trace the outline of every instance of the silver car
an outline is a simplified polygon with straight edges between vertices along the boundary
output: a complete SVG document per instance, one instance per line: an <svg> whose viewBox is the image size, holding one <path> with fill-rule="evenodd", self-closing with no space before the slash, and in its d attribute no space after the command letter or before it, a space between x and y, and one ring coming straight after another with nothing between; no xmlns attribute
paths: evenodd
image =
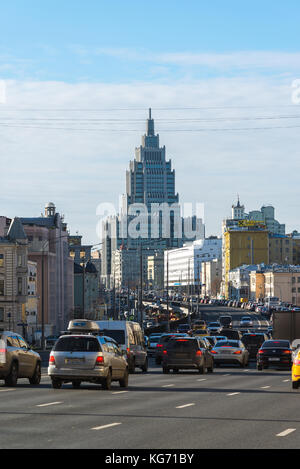
<svg viewBox="0 0 300 469"><path fill-rule="evenodd" d="M16 386L18 378L28 378L31 385L39 385L41 378L41 358L39 354L31 349L22 337L18 333L7 331L0 332L0 379L5 381L6 386Z"/></svg>
<svg viewBox="0 0 300 469"><path fill-rule="evenodd" d="M249 353L241 341L233 340L222 340L218 341L211 351L214 358L214 362L217 367L221 364L237 364L243 367L247 366L249 361Z"/></svg>
<svg viewBox="0 0 300 469"><path fill-rule="evenodd" d="M71 382L74 388L78 388L83 381L92 383L101 384L104 389L111 389L111 381L118 381L121 387L128 387L128 363L123 353L114 339L104 336L95 336L88 334L77 335L64 335L59 338L56 343L50 354L49 361L48 374L52 381L53 388L60 389L63 383Z"/></svg>

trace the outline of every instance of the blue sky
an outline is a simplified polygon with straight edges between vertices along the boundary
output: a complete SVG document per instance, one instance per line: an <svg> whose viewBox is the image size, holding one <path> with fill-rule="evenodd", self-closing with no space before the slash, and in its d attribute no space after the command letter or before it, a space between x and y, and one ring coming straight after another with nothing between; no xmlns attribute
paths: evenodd
<svg viewBox="0 0 300 469"><path fill-rule="evenodd" d="M298 24L300 5L297 0L279 1L266 0L262 1L216 0L212 2L197 0L167 0L159 1L115 0L108 2L104 0L44 0L15 0L1 5L0 34L0 56L4 62L10 59L15 66L2 72L2 78L29 78L45 80L64 80L69 82L92 81L121 82L125 80L156 80L162 78L164 62L157 63L157 55L163 53L208 53L226 53L251 51L297 52L299 43ZM198 77L215 75L214 67L207 67L193 69L193 75ZM177 64L168 65L177 78L186 76ZM133 56L138 53L138 59Z"/></svg>
<svg viewBox="0 0 300 469"><path fill-rule="evenodd" d="M125 189L125 172L144 131L148 108L152 106L156 129L176 171L176 188L182 201L205 204L206 234L220 234L222 219L229 214L231 205L239 194L248 211L260 208L264 204L274 204L278 220L287 225L287 231L300 230L298 176L300 169L300 108L292 100L292 85L300 76L299 18L300 14L300 0L277 1L202 0L127 0L15 0L2 3L0 18L0 163L5 166L6 176L0 188L0 214L8 216L38 216L46 202L53 201L60 212L64 214L72 232L79 231L87 243L98 242L96 208L103 202L116 202ZM6 102L1 104L1 82L5 82Z"/></svg>

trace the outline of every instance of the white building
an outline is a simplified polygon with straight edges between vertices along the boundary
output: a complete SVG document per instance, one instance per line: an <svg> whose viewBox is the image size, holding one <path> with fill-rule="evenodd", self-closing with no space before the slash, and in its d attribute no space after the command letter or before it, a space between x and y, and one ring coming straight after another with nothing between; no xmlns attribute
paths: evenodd
<svg viewBox="0 0 300 469"><path fill-rule="evenodd" d="M164 271L165 287L167 284L167 279L168 277L168 287L182 287L186 289L190 286L195 287L201 283L201 271L202 263L221 258L222 248L222 238L211 237L210 238L194 241L193 243L185 245L181 248L165 251L164 256Z"/></svg>
<svg viewBox="0 0 300 469"><path fill-rule="evenodd" d="M221 282L222 278L222 260L219 258L217 258L207 262L202 262L201 275L201 284L202 286L201 293L203 297L207 296L215 298L217 297L220 291Z"/></svg>

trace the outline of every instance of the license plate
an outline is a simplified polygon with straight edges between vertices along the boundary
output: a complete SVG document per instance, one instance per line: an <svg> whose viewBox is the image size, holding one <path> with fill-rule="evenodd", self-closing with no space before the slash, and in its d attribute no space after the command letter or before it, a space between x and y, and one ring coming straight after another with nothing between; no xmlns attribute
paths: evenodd
<svg viewBox="0 0 300 469"><path fill-rule="evenodd" d="M65 359L65 364L77 364L82 362L85 360L78 358L79 359L73 358L71 359Z"/></svg>
<svg viewBox="0 0 300 469"><path fill-rule="evenodd" d="M280 358L270 358L269 361L280 361Z"/></svg>

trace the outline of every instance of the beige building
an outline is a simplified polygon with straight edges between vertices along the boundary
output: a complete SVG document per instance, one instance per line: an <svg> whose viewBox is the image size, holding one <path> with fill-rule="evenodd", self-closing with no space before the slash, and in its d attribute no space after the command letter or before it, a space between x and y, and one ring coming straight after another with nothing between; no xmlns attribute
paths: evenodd
<svg viewBox="0 0 300 469"><path fill-rule="evenodd" d="M21 222L19 218L15 218L11 220L5 217L0 217L0 330L11 330L23 334L24 330L22 326L27 298L27 272L28 250L28 241Z"/></svg>
<svg viewBox="0 0 300 469"><path fill-rule="evenodd" d="M148 288L154 290L159 291L164 289L164 254L158 252L153 255L148 256L147 270Z"/></svg>
<svg viewBox="0 0 300 469"><path fill-rule="evenodd" d="M291 303L300 306L300 267L298 268L294 268L293 271L270 271L264 273L265 281L265 297L279 297L281 301Z"/></svg>
<svg viewBox="0 0 300 469"><path fill-rule="evenodd" d="M27 301L25 307L25 316L23 319L27 324L27 338L31 343L36 337L37 330L40 330L41 326L38 322L38 308L37 285L37 263L32 261L28 261L27 285L28 285L27 297Z"/></svg>
<svg viewBox="0 0 300 469"><path fill-rule="evenodd" d="M221 285L222 277L222 259L213 259L212 261L202 262L201 267L201 283L202 287L201 292L201 296L207 296L216 298L219 294Z"/></svg>

